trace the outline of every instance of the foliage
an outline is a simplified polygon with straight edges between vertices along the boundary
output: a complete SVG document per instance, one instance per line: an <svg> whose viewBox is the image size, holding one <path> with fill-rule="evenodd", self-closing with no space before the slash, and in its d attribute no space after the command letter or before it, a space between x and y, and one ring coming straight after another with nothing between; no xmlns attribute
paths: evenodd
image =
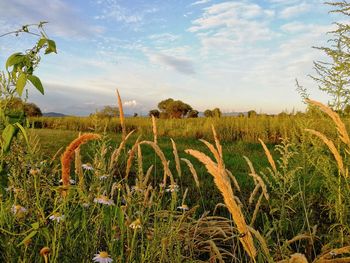
<svg viewBox="0 0 350 263"><path fill-rule="evenodd" d="M119 114L118 107L110 106L105 106L100 110L96 111L96 113L92 114L99 118L110 118L119 116Z"/></svg>
<svg viewBox="0 0 350 263"><path fill-rule="evenodd" d="M18 52L11 55L6 62L6 72L0 72L0 129L1 133L0 144L1 149L0 158L0 175L3 179L4 167L5 163L4 158L5 154L9 151L14 137L15 137L20 130L24 138L28 141L24 128L25 120L26 122L24 111L19 109L14 110L9 107L13 104L16 98L21 98L23 92L28 81L40 92L44 95L44 90L41 82L39 78L33 74L37 67L40 61L40 52L44 50L45 54L56 53L56 45L54 41L48 38L43 27L46 22L40 22L39 24L27 25L23 26L21 29L11 33L18 35L20 33L25 33L38 36L39 38L34 47L28 50L24 53ZM26 105L27 110L33 109L33 105ZM34 26L37 31L30 31Z"/></svg>
<svg viewBox="0 0 350 263"><path fill-rule="evenodd" d="M151 110L149 111L149 115L150 117L153 116L156 118L159 118L160 116L160 111L156 109Z"/></svg>
<svg viewBox="0 0 350 263"><path fill-rule="evenodd" d="M331 62L315 61L314 64L314 68L316 72L316 76L311 76L319 85L319 89L328 93L331 97L329 104L332 108L338 112L342 112L350 101L350 23L339 23L335 23L337 28L334 31L328 32L334 36L330 41L332 45L328 47L315 47L320 50L321 50L326 54L330 61ZM330 5L335 9L332 12L340 13L348 17L350 16L349 10L350 6L350 3L345 1L341 2L326 3Z"/></svg>
<svg viewBox="0 0 350 263"><path fill-rule="evenodd" d="M208 109L204 111L204 115L205 117L209 117L220 118L222 114L220 109L219 108L215 108L212 110Z"/></svg>
<svg viewBox="0 0 350 263"><path fill-rule="evenodd" d="M199 112L196 110L190 110L187 115L188 118L198 118L198 116Z"/></svg>
<svg viewBox="0 0 350 263"><path fill-rule="evenodd" d="M186 116L192 109L193 108L189 105L185 103L180 100L175 100L171 98L159 102L158 107L162 113L166 113L162 116L166 116L169 118L182 118Z"/></svg>

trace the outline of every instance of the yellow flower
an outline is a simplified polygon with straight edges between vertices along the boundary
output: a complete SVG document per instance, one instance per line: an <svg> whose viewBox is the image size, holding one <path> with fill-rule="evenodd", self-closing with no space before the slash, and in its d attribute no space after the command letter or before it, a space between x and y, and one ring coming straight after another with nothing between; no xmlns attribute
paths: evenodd
<svg viewBox="0 0 350 263"><path fill-rule="evenodd" d="M129 226L130 228L135 229L141 228L141 220L140 219L136 219L136 220L132 222Z"/></svg>

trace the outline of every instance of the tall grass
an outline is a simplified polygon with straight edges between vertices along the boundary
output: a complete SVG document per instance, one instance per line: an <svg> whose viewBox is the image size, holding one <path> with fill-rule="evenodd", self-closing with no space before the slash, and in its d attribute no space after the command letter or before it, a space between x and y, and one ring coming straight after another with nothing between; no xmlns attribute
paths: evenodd
<svg viewBox="0 0 350 263"><path fill-rule="evenodd" d="M214 126L208 127L208 140L200 139L209 150L209 154L193 148L178 152L176 140L172 140L172 156L164 153L158 142L168 123L175 125L190 123L210 122L208 119L188 120L159 120L139 119L148 122L147 127L154 140L144 140L141 133L129 149L126 145L131 136L129 119L125 119L124 137L115 145L106 134L96 135L80 135L67 149L62 158L45 158L41 153L35 138L31 137L31 151L17 139L6 158L8 187L0 196L0 262L91 262L93 258L109 257L116 262L345 262L350 260L350 226L349 148L347 128L340 117L322 104L309 101L324 112L316 122L322 126L317 127L315 118L305 119L290 119L286 125L296 125L284 134L292 133L289 138L284 138L275 146L276 155L265 146L265 138L259 129L250 132L249 138L260 141L261 147L269 166L258 170L248 157L244 157L247 163L246 175L251 184L243 188L235 174L226 168L223 147L220 141L228 135L219 132L225 130L231 121L235 123L235 119L212 119ZM214 179L214 183L223 201L212 211L205 211L205 202L211 192L203 192L202 185L208 181L208 172ZM154 150L154 163L146 167L143 154L146 149ZM82 163L81 153L88 149L88 163ZM252 119L239 118L236 122L253 124ZM206 167L207 172L198 172L198 161ZM80 148L80 142L87 142L88 147ZM124 125L120 125L113 123L115 130ZM93 131L101 129L97 124ZM63 174L63 185L59 184Z"/></svg>

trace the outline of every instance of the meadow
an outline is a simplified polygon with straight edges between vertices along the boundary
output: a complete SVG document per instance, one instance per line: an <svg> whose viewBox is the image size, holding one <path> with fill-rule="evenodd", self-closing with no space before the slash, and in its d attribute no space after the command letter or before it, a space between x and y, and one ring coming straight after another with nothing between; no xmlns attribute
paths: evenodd
<svg viewBox="0 0 350 263"><path fill-rule="evenodd" d="M1 196L0 219L0 256L2 262L92 262L185 262L350 262L349 227L349 202L348 155L350 144L346 126L339 116L325 105L310 100L314 108L313 113L303 116L241 118L162 120L147 118L120 118L103 125L95 120L87 125L87 119L59 120L71 127L85 127L69 129L58 124L55 129L28 129L28 146L19 134L6 158L8 174L8 186ZM279 139L266 139L265 125L269 125L272 134L280 134ZM246 131L244 138L237 138L228 131ZM200 137L196 132L186 133L202 122Z"/></svg>

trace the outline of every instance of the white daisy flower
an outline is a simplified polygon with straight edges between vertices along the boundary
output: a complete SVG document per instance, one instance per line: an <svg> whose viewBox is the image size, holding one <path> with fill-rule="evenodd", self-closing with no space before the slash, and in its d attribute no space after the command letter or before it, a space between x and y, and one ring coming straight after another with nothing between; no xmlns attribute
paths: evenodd
<svg viewBox="0 0 350 263"><path fill-rule="evenodd" d="M103 176L99 176L99 178L100 180L104 180L108 178L108 175L101 175Z"/></svg>
<svg viewBox="0 0 350 263"><path fill-rule="evenodd" d="M108 198L109 197L102 195L97 196L99 197L94 198L94 202L97 203L109 205L114 205L114 201L113 200Z"/></svg>
<svg viewBox="0 0 350 263"><path fill-rule="evenodd" d="M85 202L81 205L86 208L90 206L90 204L86 202Z"/></svg>
<svg viewBox="0 0 350 263"><path fill-rule="evenodd" d="M57 221L59 224L59 222L64 220L65 216L57 212L55 213L48 218L53 221Z"/></svg>
<svg viewBox="0 0 350 263"><path fill-rule="evenodd" d="M71 185L72 185L76 184L76 181L72 179L69 180L69 181ZM59 183L63 183L63 180L61 179L60 178Z"/></svg>
<svg viewBox="0 0 350 263"><path fill-rule="evenodd" d="M11 212L16 215L20 215L26 213L27 211L28 210L24 207L20 205L13 205L11 208Z"/></svg>
<svg viewBox="0 0 350 263"><path fill-rule="evenodd" d="M188 211L189 209L189 208L186 204L182 204L182 205L177 207L177 209L184 211Z"/></svg>
<svg viewBox="0 0 350 263"><path fill-rule="evenodd" d="M140 230L141 226L141 222L140 219L136 219L136 220L132 222L129 226L130 228L134 229L138 229L139 228Z"/></svg>
<svg viewBox="0 0 350 263"><path fill-rule="evenodd" d="M95 254L94 258L93 259L94 262L103 263L109 263L113 261L113 259L109 257L109 254L105 251L100 251L99 254Z"/></svg>
<svg viewBox="0 0 350 263"><path fill-rule="evenodd" d="M85 163L87 164L82 164L82 167L84 170L93 171L94 169L91 165L90 163Z"/></svg>
<svg viewBox="0 0 350 263"><path fill-rule="evenodd" d="M169 192L177 192L179 190L179 186L175 183L174 184L170 184L166 190L164 191Z"/></svg>

